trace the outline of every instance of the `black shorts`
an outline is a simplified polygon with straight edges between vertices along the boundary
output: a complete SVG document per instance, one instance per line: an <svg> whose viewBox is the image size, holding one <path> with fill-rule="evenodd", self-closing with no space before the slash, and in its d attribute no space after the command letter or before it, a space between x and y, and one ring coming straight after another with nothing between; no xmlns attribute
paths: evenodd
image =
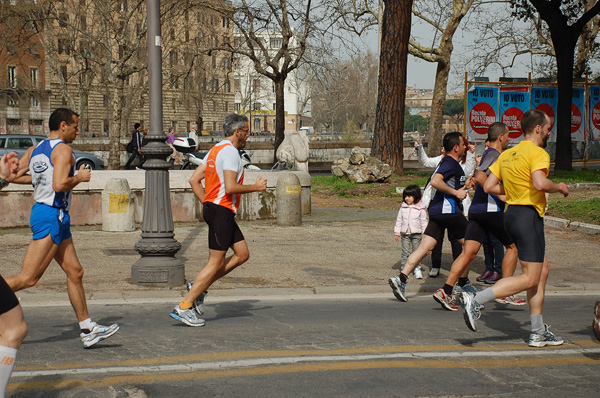
<svg viewBox="0 0 600 398"><path fill-rule="evenodd" d="M545 242L543 218L539 216L538 212L533 206L515 205L509 205L504 217L504 223L505 229L508 234L513 240L517 247L519 260L528 262L543 263L545 255Z"/></svg>
<svg viewBox="0 0 600 398"><path fill-rule="evenodd" d="M13 309L19 305L19 301L12 290L6 282L2 276L0 276L0 314L3 314Z"/></svg>
<svg viewBox="0 0 600 398"><path fill-rule="evenodd" d="M495 213L491 213L469 214L469 219L465 235L465 240L469 240L476 241L483 244L487 237L487 232L492 233L504 246L508 246L514 243L511 237L506 233L504 225L504 212L497 212Z"/></svg>
<svg viewBox="0 0 600 398"><path fill-rule="evenodd" d="M444 230L448 229L448 237L450 241L462 239L464 238L468 220L461 214L448 218L430 218L427 226L423 234L430 236L439 242L443 239Z"/></svg>
<svg viewBox="0 0 600 398"><path fill-rule="evenodd" d="M203 205L203 217L209 228L209 248L213 250L226 251L237 242L245 240L240 229L235 220L235 213L231 210L225 207L206 201Z"/></svg>

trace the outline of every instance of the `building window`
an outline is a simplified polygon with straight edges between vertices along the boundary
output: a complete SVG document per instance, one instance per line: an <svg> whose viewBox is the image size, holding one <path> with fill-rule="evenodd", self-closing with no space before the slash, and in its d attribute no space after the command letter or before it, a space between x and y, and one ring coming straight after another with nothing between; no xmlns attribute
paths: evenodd
<svg viewBox="0 0 600 398"><path fill-rule="evenodd" d="M254 125L253 130L258 131L262 130L261 129L261 122L260 118L256 117L258 118L254 118Z"/></svg>
<svg viewBox="0 0 600 398"><path fill-rule="evenodd" d="M272 109L275 110L277 109L277 104L275 103L272 104Z"/></svg>
<svg viewBox="0 0 600 398"><path fill-rule="evenodd" d="M33 68L30 68L30 75L31 87L33 88L37 88L38 78L39 73L38 68L31 67Z"/></svg>
<svg viewBox="0 0 600 398"><path fill-rule="evenodd" d="M229 102L224 102L224 109L227 114L229 111Z"/></svg>
<svg viewBox="0 0 600 398"><path fill-rule="evenodd" d="M218 91L219 83L218 79L214 78L216 79L212 79L211 84L211 90L214 92Z"/></svg>
<svg viewBox="0 0 600 398"><path fill-rule="evenodd" d="M229 27L229 18L224 16L222 16L222 27Z"/></svg>
<svg viewBox="0 0 600 398"><path fill-rule="evenodd" d="M253 84L253 91L256 92L260 92L261 88L260 79L254 79Z"/></svg>
<svg viewBox="0 0 600 398"><path fill-rule="evenodd" d="M106 119L104 119L103 122L103 131L107 136L109 133L109 121Z"/></svg>
<svg viewBox="0 0 600 398"><path fill-rule="evenodd" d="M19 105L18 100L13 99L9 97L7 103L8 106L11 107L18 107Z"/></svg>
<svg viewBox="0 0 600 398"><path fill-rule="evenodd" d="M235 92L241 92L241 83L240 79L234 79L234 88Z"/></svg>
<svg viewBox="0 0 600 398"><path fill-rule="evenodd" d="M225 80L224 85L224 91L227 93L231 92L230 82L229 80Z"/></svg>
<svg viewBox="0 0 600 398"><path fill-rule="evenodd" d="M31 98L31 107L34 108L39 108L40 106L40 101L37 97L33 96Z"/></svg>
<svg viewBox="0 0 600 398"><path fill-rule="evenodd" d="M283 42L282 38L271 38L270 41L270 47L273 49L278 49L282 47Z"/></svg>
<svg viewBox="0 0 600 398"><path fill-rule="evenodd" d="M261 110L261 104L259 102L255 102L254 105L254 110Z"/></svg>
<svg viewBox="0 0 600 398"><path fill-rule="evenodd" d="M235 109L236 111L240 111L241 109L241 103L235 103Z"/></svg>
<svg viewBox="0 0 600 398"><path fill-rule="evenodd" d="M17 86L17 73L16 66L8 66L8 81L9 87L14 88L18 87Z"/></svg>
<svg viewBox="0 0 600 398"><path fill-rule="evenodd" d="M66 81L67 81L68 70L66 65L62 65L60 68L62 76L65 82Z"/></svg>

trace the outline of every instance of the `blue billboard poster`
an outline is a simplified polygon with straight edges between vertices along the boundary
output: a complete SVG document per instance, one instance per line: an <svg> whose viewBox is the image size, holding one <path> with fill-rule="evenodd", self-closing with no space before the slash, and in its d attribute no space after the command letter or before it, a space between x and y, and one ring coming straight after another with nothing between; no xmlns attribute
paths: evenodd
<svg viewBox="0 0 600 398"><path fill-rule="evenodd" d="M572 101L571 114L571 140L574 142L580 142L585 140L585 122L584 124L585 116L585 89L581 87L573 87Z"/></svg>
<svg viewBox="0 0 600 398"><path fill-rule="evenodd" d="M468 116L466 128L466 136L470 142L485 142L489 126L497 121L498 109L498 88L487 86L475 86L468 91L467 102L467 114Z"/></svg>
<svg viewBox="0 0 600 398"><path fill-rule="evenodd" d="M590 121L591 135L593 140L598 141L600 140L600 86L592 86L589 88L590 92L590 113L591 117Z"/></svg>
<svg viewBox="0 0 600 398"><path fill-rule="evenodd" d="M521 127L521 119L524 113L529 110L530 100L529 86L502 86L500 89L499 99L500 121L504 123L509 129L510 145L520 142L523 138L523 133Z"/></svg>
<svg viewBox="0 0 600 398"><path fill-rule="evenodd" d="M556 128L556 116L558 101L558 89L555 87L544 87L542 88L532 88L531 93L531 109L537 109L543 111L549 116L552 125L550 139L549 137L549 142L556 142L556 137L557 133Z"/></svg>

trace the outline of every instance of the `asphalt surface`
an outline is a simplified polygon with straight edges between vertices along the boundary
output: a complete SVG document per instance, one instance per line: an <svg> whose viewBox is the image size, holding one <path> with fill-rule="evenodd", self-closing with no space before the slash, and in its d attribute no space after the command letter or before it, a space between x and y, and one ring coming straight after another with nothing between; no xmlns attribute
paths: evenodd
<svg viewBox="0 0 600 398"><path fill-rule="evenodd" d="M98 227L73 227L75 245L85 270L84 284L92 317L102 324L121 323L121 331L92 350L82 350L74 314L68 304L64 273L54 262L36 287L18 293L31 331L21 349L9 392L15 397L56 397L295 396L562 396L576 385L576 395L599 395L600 386L598 379L599 345L591 333L592 306L600 294L599 237L563 228L546 227L550 272L545 320L571 343L560 348L564 354L532 355L526 344L529 320L527 308L513 308L491 303L481 321L481 329L476 335L467 330L460 314L443 311L429 296L442 285L451 262L450 248L446 241L440 278L410 279L407 304L394 299L386 279L398 273L401 248L392 235L396 211L346 208L314 208L299 227L278 227L274 221L239 222L252 253L249 262L213 286L207 298L206 327L188 329L167 316L185 293L184 286L174 288L133 285L130 280L130 267L139 257L132 247L140 238L140 232L101 232ZM175 238L183 245L178 257L185 263L187 279L192 279L203 266L208 255L205 223L175 225ZM17 274L31 237L28 229L2 229L2 275ZM471 270L471 281L485 269L481 252ZM417 354L432 349L442 362ZM473 356L475 350L492 362ZM377 352L373 357L360 357L366 352ZM161 368L163 363L173 364L174 368ZM379 355L391 351L392 357ZM238 363L239 357L250 362Z"/></svg>

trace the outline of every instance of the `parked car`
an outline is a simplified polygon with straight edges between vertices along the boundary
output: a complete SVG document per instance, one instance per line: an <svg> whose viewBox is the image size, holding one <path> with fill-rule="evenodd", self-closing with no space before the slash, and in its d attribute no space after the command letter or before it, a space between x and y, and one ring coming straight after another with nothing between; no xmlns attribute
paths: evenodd
<svg viewBox="0 0 600 398"><path fill-rule="evenodd" d="M7 134L5 135L0 135L0 156L4 155L5 153L16 152L19 158L24 154L29 147L36 145L47 137L42 136L21 134ZM93 169L104 169L104 164L102 159L91 153L77 150L73 150L76 158L76 168L78 169L83 165L88 165Z"/></svg>

